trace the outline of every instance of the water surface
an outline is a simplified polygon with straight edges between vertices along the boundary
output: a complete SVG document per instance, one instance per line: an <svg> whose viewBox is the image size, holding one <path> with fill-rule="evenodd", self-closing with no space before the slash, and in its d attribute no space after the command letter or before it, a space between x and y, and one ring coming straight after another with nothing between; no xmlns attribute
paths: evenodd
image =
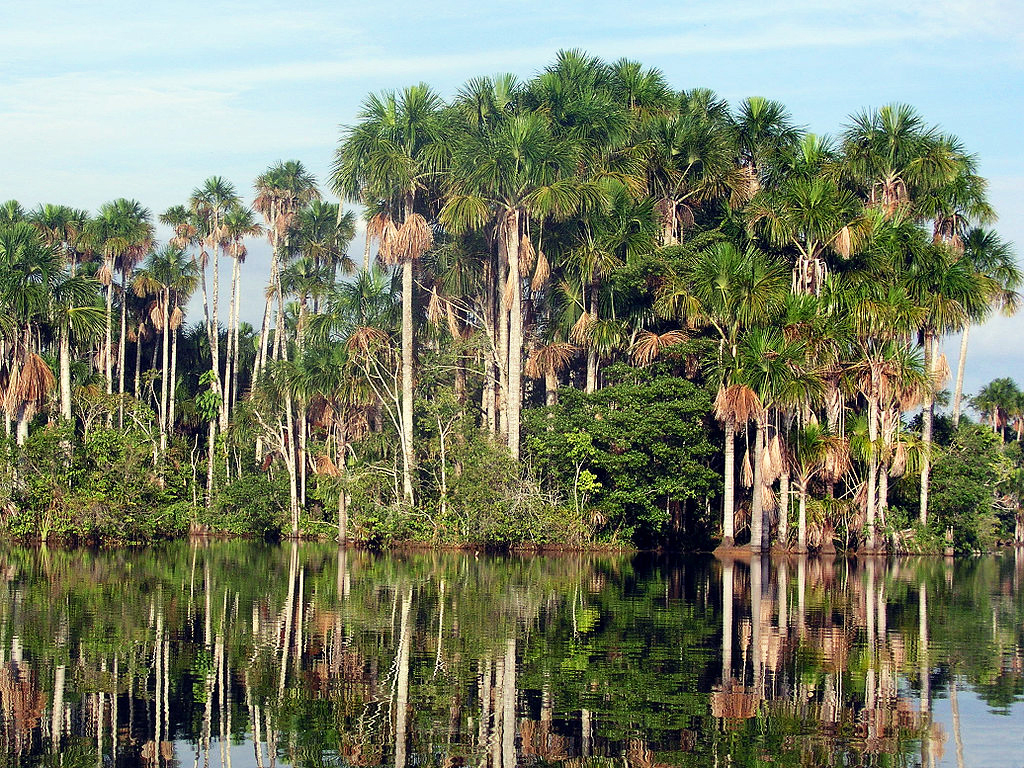
<svg viewBox="0 0 1024 768"><path fill-rule="evenodd" d="M241 542L212 542L118 551L0 549L0 765L268 768L284 765L420 766L615 765L637 766L858 765L1022 766L1024 758L1024 553L953 561L718 560L613 556L497 557L469 554L373 554L312 544L274 546Z"/></svg>

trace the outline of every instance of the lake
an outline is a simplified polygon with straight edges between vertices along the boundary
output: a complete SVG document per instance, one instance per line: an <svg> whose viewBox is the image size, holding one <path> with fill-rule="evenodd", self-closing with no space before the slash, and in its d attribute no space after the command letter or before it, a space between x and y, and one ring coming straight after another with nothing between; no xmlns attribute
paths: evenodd
<svg viewBox="0 0 1024 768"><path fill-rule="evenodd" d="M802 558L722 561L709 557L635 555L490 556L483 553L371 553L311 543L276 545L218 541L174 543L141 550L0 549L0 766L195 766L225 768L344 765L509 767L516 765L742 766L784 765L1022 766L1024 759L1024 552L961 560L827 560Z"/></svg>

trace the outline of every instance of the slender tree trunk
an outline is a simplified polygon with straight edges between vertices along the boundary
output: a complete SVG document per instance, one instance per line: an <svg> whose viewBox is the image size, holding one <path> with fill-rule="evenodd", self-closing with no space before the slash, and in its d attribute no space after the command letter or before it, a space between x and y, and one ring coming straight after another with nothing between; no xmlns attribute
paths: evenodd
<svg viewBox="0 0 1024 768"><path fill-rule="evenodd" d="M585 390L587 394L591 394L595 393L598 387L598 358L593 339L592 338L587 350L587 369ZM595 285L591 284L588 291L588 312L592 323L597 321L598 317L597 290Z"/></svg>
<svg viewBox="0 0 1024 768"><path fill-rule="evenodd" d="M755 438L755 460L753 484L753 493L751 517L751 537L750 548L753 553L760 553L765 547L764 532L764 511L762 487L763 481L764 433L764 425L758 420Z"/></svg>
<svg viewBox="0 0 1024 768"><path fill-rule="evenodd" d="M970 328L969 322L965 326L962 332L954 394L952 420L954 429L958 426L960 421L964 378Z"/></svg>
<svg viewBox="0 0 1024 768"><path fill-rule="evenodd" d="M780 482L780 512L778 534L778 542L781 548L788 548L789 544L789 507L790 485L790 473L787 471L781 475Z"/></svg>
<svg viewBox="0 0 1024 768"><path fill-rule="evenodd" d="M806 503L807 497L806 482L801 482L799 486L798 536L797 552L802 554L807 552L807 534Z"/></svg>
<svg viewBox="0 0 1024 768"><path fill-rule="evenodd" d="M124 391L124 366L126 350L127 288L127 276L126 271L122 271L122 280L121 284L122 292L120 326L120 335L118 349L118 376L119 380L118 393L123 395ZM123 405L121 408L120 420L123 428Z"/></svg>
<svg viewBox="0 0 1024 768"><path fill-rule="evenodd" d="M507 250L507 246L504 250L504 258L499 258L498 281L499 298L498 327L498 386L496 395L498 419L498 432L507 441L508 430L509 382L509 361L510 307L506 299L508 292L505 287L509 272Z"/></svg>
<svg viewBox="0 0 1024 768"><path fill-rule="evenodd" d="M212 369L215 379L215 386L221 400L219 412L218 425L221 432L225 431L227 427L227 406L224 396L224 388L220 371L219 336L219 244L215 241L211 241L211 258L213 262L213 276L211 318L212 322L210 343L211 347Z"/></svg>
<svg viewBox="0 0 1024 768"><path fill-rule="evenodd" d="M270 240L272 250L270 276L268 286L268 293L265 303L265 308L261 327L260 342L253 371L252 381L253 387L257 383L267 358L270 324L273 302L273 286L276 286L279 267L278 264L277 243L276 235L272 229Z"/></svg>
<svg viewBox="0 0 1024 768"><path fill-rule="evenodd" d="M170 373L168 381L169 393L169 404L167 426L168 435L174 431L175 425L176 403L176 377L178 350L178 328L171 329L172 336Z"/></svg>
<svg viewBox="0 0 1024 768"><path fill-rule="evenodd" d="M108 395L113 394L112 353L111 355L112 339L112 299L113 277L111 273L111 282L106 287L106 313L104 357L104 368L106 380L106 391Z"/></svg>
<svg viewBox="0 0 1024 768"><path fill-rule="evenodd" d="M867 496L866 517L867 539L864 547L870 552L874 552L876 548L876 537L875 530L876 522L878 475L878 458L876 448L878 434L879 406L874 392L869 400L868 419L869 453L867 483Z"/></svg>
<svg viewBox="0 0 1024 768"><path fill-rule="evenodd" d="M928 519L928 505L930 474L930 457L933 427L934 405L934 336L929 330L924 333L924 355L925 369L928 379L925 389L924 401L922 409L922 455L920 481L920 496L919 519L921 526L927 525Z"/></svg>
<svg viewBox="0 0 1024 768"><path fill-rule="evenodd" d="M522 292L520 269L521 232L523 227L522 212L517 209L513 214L509 229L510 241L507 246L509 262L509 279L512 283L509 325L508 392L508 444L513 459L518 461L520 457L520 419L522 404L522 355L523 333Z"/></svg>
<svg viewBox="0 0 1024 768"><path fill-rule="evenodd" d="M138 401L141 391L141 372L142 350L143 343L142 338L142 326L140 325L135 344L135 359L134 382L134 396Z"/></svg>
<svg viewBox="0 0 1024 768"><path fill-rule="evenodd" d="M406 500L410 505L414 502L412 476L414 462L413 435L413 265L412 259L405 259L402 264L402 317L401 350L402 356L401 367L402 389L401 418L403 434L402 438L403 462L403 492ZM407 210L406 217L411 216L411 210Z"/></svg>
<svg viewBox="0 0 1024 768"><path fill-rule="evenodd" d="M71 404L70 350L70 332L67 324L62 324L60 328L60 357L59 364L61 416L63 420L70 421L72 417Z"/></svg>
<svg viewBox="0 0 1024 768"><path fill-rule="evenodd" d="M214 455L216 428L216 422L212 419L208 425L208 436L207 440L208 444L207 471L206 493L207 507L212 507L213 497L214 475Z"/></svg>
<svg viewBox="0 0 1024 768"><path fill-rule="evenodd" d="M735 441L736 425L731 419L726 421L725 426L723 512L723 532L722 547L734 547L735 497Z"/></svg>
<svg viewBox="0 0 1024 768"><path fill-rule="evenodd" d="M545 384L545 401L547 406L554 406L558 404L558 390L559 386L558 375L555 371L549 368L544 374Z"/></svg>
<svg viewBox="0 0 1024 768"><path fill-rule="evenodd" d="M169 352L170 340L170 293L168 289L164 289L162 299L162 362L160 420L160 449L161 455L165 454L167 449L168 411L169 378L170 368Z"/></svg>

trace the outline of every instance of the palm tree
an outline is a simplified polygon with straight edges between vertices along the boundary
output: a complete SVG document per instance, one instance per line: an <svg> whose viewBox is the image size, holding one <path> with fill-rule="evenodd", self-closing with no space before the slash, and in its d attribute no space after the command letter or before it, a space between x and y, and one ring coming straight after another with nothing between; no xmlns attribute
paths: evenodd
<svg viewBox="0 0 1024 768"><path fill-rule="evenodd" d="M219 428L223 431L227 428L228 407L225 395L227 391L226 383L220 373L220 360L219 339L220 335L219 306L219 257L221 249L230 242L230 236L226 228L226 218L231 210L241 203L233 185L218 175L207 178L202 187L194 189L189 201L192 212L200 223L200 235L206 252L213 263L212 299L207 318L207 329L210 340L211 356L211 370L213 374L213 384L217 389L220 400ZM202 266L205 274L205 262Z"/></svg>
<svg viewBox="0 0 1024 768"><path fill-rule="evenodd" d="M991 289L989 300L983 307L979 315L971 317L963 326L954 392L952 417L954 426L959 425L969 333L971 322L982 322L991 311L995 309L1008 316L1016 311L1020 300L1017 291L1022 281L1022 275L1016 261L1012 246L992 230L977 227L966 232L962 239L964 257L979 274L988 279Z"/></svg>
<svg viewBox="0 0 1024 768"><path fill-rule="evenodd" d="M441 166L447 150L441 132L442 99L424 83L406 88L399 93L389 92L370 96L364 103L356 126L348 128L335 156L332 185L335 192L354 202L370 202L380 211L368 225L368 232L379 240L380 254L386 262L402 264L402 399L400 439L403 447L403 484L406 501L413 503L412 476L415 458L413 444L413 263L432 245L433 233L423 216L416 211L418 194L425 190Z"/></svg>
<svg viewBox="0 0 1024 768"><path fill-rule="evenodd" d="M224 229L228 244L227 251L232 260L232 283L228 330L228 347L226 356L223 397L229 414L233 410L238 394L239 324L239 316L241 300L240 289L240 267L245 260L248 253L243 240L248 237L257 237L263 234L263 228L256 222L254 212L243 205L234 205L226 213L224 219Z"/></svg>
<svg viewBox="0 0 1024 768"><path fill-rule="evenodd" d="M184 249L174 244L170 244L149 256L143 269L137 273L133 286L135 292L139 297L155 296L156 300L151 308L150 315L153 326L160 330L162 337L161 387L159 404L160 424L160 454L166 453L169 432L174 429L175 372L177 353L177 332L183 320L181 306L195 289L198 279L198 272L195 262L186 256Z"/></svg>
<svg viewBox="0 0 1024 768"><path fill-rule="evenodd" d="M807 345L801 340L790 340L776 328L754 328L743 335L739 346L735 376L738 382L755 393L760 408L755 417L756 432L753 477L753 496L751 516L751 552L759 553L768 547L768 529L764 515L768 508L765 497L771 490L765 478L765 455L770 417L776 409L788 407L810 407L823 392L823 382L819 372L809 367Z"/></svg>
<svg viewBox="0 0 1024 768"><path fill-rule="evenodd" d="M934 392L940 385L941 367L938 353L938 340L946 333L960 331L988 305L988 297L992 295L992 288L966 259L961 259L944 245L910 250L906 271L903 276L909 294L924 311L920 328L926 373L933 378L933 385L925 388L922 415L922 437L923 451L921 471L921 489L919 519L922 525L927 524L930 468L929 452L931 445L934 414Z"/></svg>
<svg viewBox="0 0 1024 768"><path fill-rule="evenodd" d="M448 198L441 212L441 222L455 233L491 227L496 234L500 262L495 275L498 279L501 308L497 344L497 358L509 385L502 402L508 444L512 457L518 460L520 452L520 416L522 401L524 255L538 250L531 242L531 220L541 222L546 218L563 219L594 202L595 189L579 184L571 177L575 153L571 145L556 136L544 115L535 111L511 115L488 130L479 133L467 131L457 140L449 180Z"/></svg>
<svg viewBox="0 0 1024 768"><path fill-rule="evenodd" d="M268 345L272 310L276 300L278 317L275 326L275 346L278 356L283 349L281 342L284 328L283 303L279 282L282 250L288 238L288 231L292 219L303 206L320 197L315 178L299 161L291 160L276 163L255 179L256 196L253 208L263 216L267 224L266 232L272 249L270 275L260 336L260 345L253 374L253 385L258 382L262 370L268 361Z"/></svg>
<svg viewBox="0 0 1024 768"><path fill-rule="evenodd" d="M119 265L122 273L122 293L125 286L127 272L149 251L152 245L153 230L149 211L136 201L121 198L102 205L97 216L86 224L86 239L91 248L99 252L104 261L96 277L105 286L106 300L106 325L102 355L107 383L107 394L113 393L113 354L111 324L113 301L113 273ZM120 391L123 391L124 338L126 328L126 307L122 306L122 337L119 345Z"/></svg>
<svg viewBox="0 0 1024 768"><path fill-rule="evenodd" d="M892 104L873 111L864 111L854 115L843 137L843 152L849 174L870 206L879 208L887 217L895 214L898 209L910 207L930 191L950 183L960 167L960 158L953 143L939 133L937 129L928 126L912 107L904 104Z"/></svg>
<svg viewBox="0 0 1024 768"><path fill-rule="evenodd" d="M844 453L846 449L845 439L831 432L819 424L811 422L791 433L788 446L787 457L792 470L799 499L798 518L798 532L796 552L804 554L807 550L807 500L809 484L820 473L824 470L830 457Z"/></svg>
<svg viewBox="0 0 1024 768"><path fill-rule="evenodd" d="M725 429L723 515L723 547L731 547L734 541L735 493L735 439L737 428L745 429L750 420L763 421L763 405L749 385L738 377L740 342L746 330L777 321L782 315L788 291L788 269L779 261L768 257L751 245L742 251L730 242L720 242L688 255L681 270L668 272L658 290L658 310L662 316L675 318L692 327L712 328L719 341L718 357L711 366L719 385L713 412Z"/></svg>

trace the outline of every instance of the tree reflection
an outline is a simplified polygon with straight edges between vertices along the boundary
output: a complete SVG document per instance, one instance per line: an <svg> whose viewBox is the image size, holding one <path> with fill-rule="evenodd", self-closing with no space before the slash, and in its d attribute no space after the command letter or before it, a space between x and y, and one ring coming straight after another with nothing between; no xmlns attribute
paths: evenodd
<svg viewBox="0 0 1024 768"><path fill-rule="evenodd" d="M1020 593L1021 559L1013 556L957 562L789 558L691 559L681 566L651 557L479 557L437 553L375 556L363 551L292 543L279 548L238 542L199 542L137 552L10 550L0 553L0 765L232 766L232 744L248 744L247 765L472 765L483 768L623 759L632 766L758 764L767 760L818 765L860 763L885 755L902 764L930 765L941 759L945 736L932 719L934 695L950 697L958 763L971 764L960 735L960 695L968 689L999 713L1024 697L1024 599Z"/></svg>

